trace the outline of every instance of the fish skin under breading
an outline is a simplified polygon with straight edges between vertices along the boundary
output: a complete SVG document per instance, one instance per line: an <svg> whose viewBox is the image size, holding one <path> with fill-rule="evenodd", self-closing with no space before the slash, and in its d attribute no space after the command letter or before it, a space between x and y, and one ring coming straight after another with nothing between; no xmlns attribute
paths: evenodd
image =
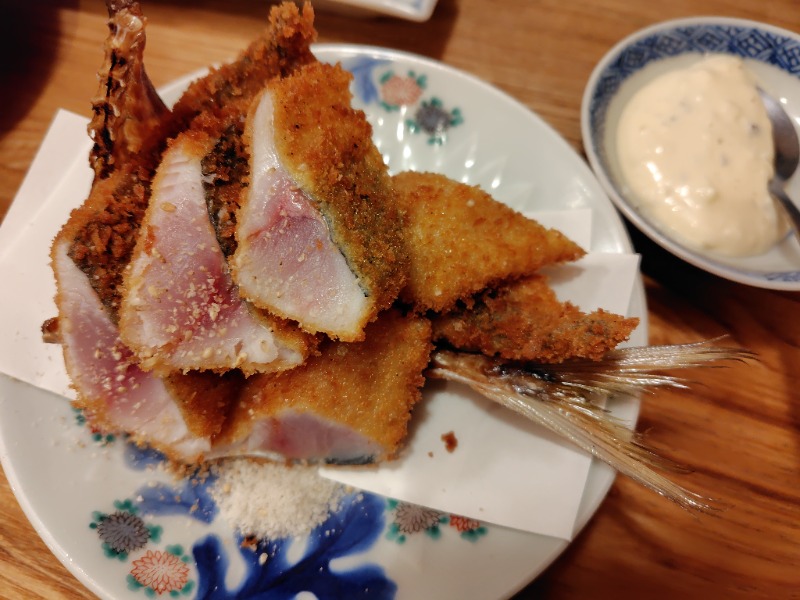
<svg viewBox="0 0 800 600"><path fill-rule="evenodd" d="M406 242L410 257L409 282L401 293L401 300L414 306L415 310L445 312L455 306L456 302L507 280L529 275L545 266L579 259L585 252L557 230L548 229L499 202L479 188L460 183L435 173L403 172L392 177L400 208L404 214Z"/></svg>
<svg viewBox="0 0 800 600"><path fill-rule="evenodd" d="M587 314L568 302L560 302L543 275L534 275L490 291L486 291L457 310L445 315L438 315L433 319L434 339L440 342L444 341L456 349L477 352L510 360L520 360L547 363L558 363L575 358L598 360L606 353L628 338L640 321L636 318L626 318L601 309Z"/></svg>
<svg viewBox="0 0 800 600"><path fill-rule="evenodd" d="M332 240L342 250L353 270L357 272L362 286L372 297L377 311L385 308L393 302L404 282L407 260L400 220L386 165L372 138L372 129L363 111L352 109L349 85L354 76L340 67L317 63L299 69L297 76L286 78L276 83L274 116L276 136L275 144L289 173L318 203L330 226ZM322 101L308 102L308 94L322 95Z"/></svg>
<svg viewBox="0 0 800 600"><path fill-rule="evenodd" d="M236 213L236 249L228 264L241 295L254 305L299 324L305 330L345 341L363 340L364 327L394 302L405 281L407 258L401 220L387 168L372 139L372 129L363 111L352 109L350 86L352 75L338 65L315 63L303 66L288 77L272 81L248 113L244 134L245 147L249 154L249 179Z"/></svg>
<svg viewBox="0 0 800 600"><path fill-rule="evenodd" d="M344 427L369 441L371 446L379 448L377 456L361 457L369 462L391 458L396 454L405 438L412 409L421 397L421 389L425 381L423 374L432 350L430 322L426 317L402 314L396 308L381 312L376 321L367 326L365 341L351 343L328 341L321 347L319 355L309 358L303 366L276 374L257 375L248 379L244 390L219 439L219 446L224 449L224 455L235 455L256 423L268 420L268 430L281 436L281 417L287 412L306 414Z"/></svg>

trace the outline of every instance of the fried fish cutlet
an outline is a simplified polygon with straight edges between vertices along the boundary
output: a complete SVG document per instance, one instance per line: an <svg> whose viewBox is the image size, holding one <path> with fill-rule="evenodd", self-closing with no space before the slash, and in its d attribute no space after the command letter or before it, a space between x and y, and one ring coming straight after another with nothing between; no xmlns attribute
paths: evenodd
<svg viewBox="0 0 800 600"><path fill-rule="evenodd" d="M303 366L279 373L251 377L211 456L255 455L278 456L290 459L350 464L380 461L394 456L405 438L412 409L421 396L420 389L424 383L423 371L427 365L432 348L430 322L424 317L402 315L396 309L388 309L366 328L365 341L350 343L327 341L321 349L321 355L309 358Z"/></svg>
<svg viewBox="0 0 800 600"><path fill-rule="evenodd" d="M534 275L505 285L495 290L486 291L456 310L433 318L434 339L458 349L513 360L558 363L575 358L598 360L605 354L627 339L638 324L638 318L626 318L601 309L587 314L568 302L560 302L543 275Z"/></svg>
<svg viewBox="0 0 800 600"><path fill-rule="evenodd" d="M406 255L399 217L386 166L371 138L372 130L363 112L352 109L349 87L352 76L340 67L317 63L306 65L288 77L273 82L250 110L245 129L245 141L250 159L250 178L236 216L236 250L230 262L233 275L242 295L257 306L298 322L303 329L346 341L362 340L364 327L393 302L405 280Z"/></svg>
<svg viewBox="0 0 800 600"><path fill-rule="evenodd" d="M59 283L59 335L63 348L66 367L78 396L73 405L83 411L88 423L96 430L114 434L129 433L134 441L153 446L175 460L189 462L200 460L211 445L212 438L219 432L236 393L238 373L234 372L224 378L211 374L172 375L166 378L158 377L139 368L138 361L120 339L115 325L85 276L68 256L66 243L61 243L54 250L55 268Z"/></svg>
<svg viewBox="0 0 800 600"><path fill-rule="evenodd" d="M410 257L409 281L401 293L401 299L421 311L431 310L439 312L453 308L458 300L467 298L502 281L531 274L547 265L575 260L583 255L584 251L558 231L548 229L495 200L481 189L453 181L442 175L431 173L403 172L392 178L401 211L404 215L406 243Z"/></svg>
<svg viewBox="0 0 800 600"><path fill-rule="evenodd" d="M237 368L248 374L281 370L301 364L316 343L313 337L287 322L256 310L246 304L235 288L209 216L202 161L216 144L215 138L194 126L170 142L153 181L151 197L141 228L141 233L124 279L124 290L119 311L119 328L121 337L140 359L142 368L161 372L204 370L223 372Z"/></svg>

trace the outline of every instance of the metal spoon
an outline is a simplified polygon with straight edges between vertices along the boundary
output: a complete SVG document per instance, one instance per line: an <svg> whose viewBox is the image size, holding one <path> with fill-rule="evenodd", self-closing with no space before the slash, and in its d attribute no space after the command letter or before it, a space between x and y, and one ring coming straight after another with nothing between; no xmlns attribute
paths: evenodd
<svg viewBox="0 0 800 600"><path fill-rule="evenodd" d="M800 144L796 130L791 119L777 100L759 88L758 90L772 125L775 160L775 173L769 184L769 191L775 200L782 206L790 220L796 237L800 240L800 210L794 202L786 194L785 187L787 182L795 172L800 162Z"/></svg>

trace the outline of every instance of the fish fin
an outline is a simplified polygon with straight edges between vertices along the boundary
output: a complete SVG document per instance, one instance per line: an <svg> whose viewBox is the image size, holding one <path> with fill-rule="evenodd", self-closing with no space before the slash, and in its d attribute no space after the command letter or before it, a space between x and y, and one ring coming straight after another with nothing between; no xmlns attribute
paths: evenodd
<svg viewBox="0 0 800 600"><path fill-rule="evenodd" d="M431 377L464 383L489 399L543 426L647 488L689 510L710 513L724 508L724 504L687 490L658 471L686 473L689 469L657 454L646 446L642 435L603 408L604 401L616 394L635 394L657 387L688 388L688 382L681 378L659 373L660 369L674 369L710 366L721 360L748 360L756 357L748 350L715 346L712 341L693 344L636 347L614 350L599 361L568 362L556 365L507 363L481 355L439 350L434 352L428 373Z"/></svg>

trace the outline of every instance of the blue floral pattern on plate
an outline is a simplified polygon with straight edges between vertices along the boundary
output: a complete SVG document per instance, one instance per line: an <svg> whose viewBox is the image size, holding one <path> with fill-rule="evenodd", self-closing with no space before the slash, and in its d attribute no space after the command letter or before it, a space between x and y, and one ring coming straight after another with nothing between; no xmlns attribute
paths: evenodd
<svg viewBox="0 0 800 600"><path fill-rule="evenodd" d="M139 487L130 497L113 503L113 512L93 511L89 525L97 534L105 555L109 558L132 564L126 580L129 590L142 590L149 596L191 597L213 600L247 598L291 599L305 591L321 600L345 598L379 600L395 598L397 584L388 577L381 566L364 561L348 569L332 568L330 563L369 551L381 536L403 545L409 535L424 533L434 541L442 536L439 526L449 524L466 540L475 542L488 532L481 522L357 491L352 492L343 499L338 509L304 539L304 554L296 560L289 559L289 547L298 540L292 538L270 539L247 539L231 531L245 573L237 584L229 586L227 578L231 562L228 549L232 546L216 534L208 534L194 543L189 554L178 544L160 546L170 537L167 525L152 523L152 518L182 516L209 525L219 518L219 511L210 491L217 478L206 471L188 475L172 484L152 483ZM159 453L126 441L123 453L125 465L136 472L158 467L167 459ZM394 514L394 521L387 527L387 513ZM106 446L115 442L102 439L95 442ZM77 422L82 425L86 422L78 417Z"/></svg>
<svg viewBox="0 0 800 600"><path fill-rule="evenodd" d="M605 111L610 100L624 80L653 61L689 53L728 53L773 65L800 78L800 42L782 35L745 26L729 25L697 24L680 26L645 37L626 47L619 53L600 77L590 104L591 123L593 127L601 127Z"/></svg>
<svg viewBox="0 0 800 600"><path fill-rule="evenodd" d="M236 589L228 590L225 581L228 559L223 545L218 536L213 535L197 543L193 550L199 573L198 597L211 599L268 597L278 600L290 600L302 592L310 592L319 600L340 598L385 599L394 598L397 587L385 574L383 568L373 564L361 564L349 570L335 570L330 567L333 561L368 550L377 539L384 526L384 500L371 494L351 494L345 500L342 507L309 535L305 553L298 561L292 563L287 558L286 548L292 541L287 539L259 541L251 549L239 543L239 549L246 566L246 576Z"/></svg>

